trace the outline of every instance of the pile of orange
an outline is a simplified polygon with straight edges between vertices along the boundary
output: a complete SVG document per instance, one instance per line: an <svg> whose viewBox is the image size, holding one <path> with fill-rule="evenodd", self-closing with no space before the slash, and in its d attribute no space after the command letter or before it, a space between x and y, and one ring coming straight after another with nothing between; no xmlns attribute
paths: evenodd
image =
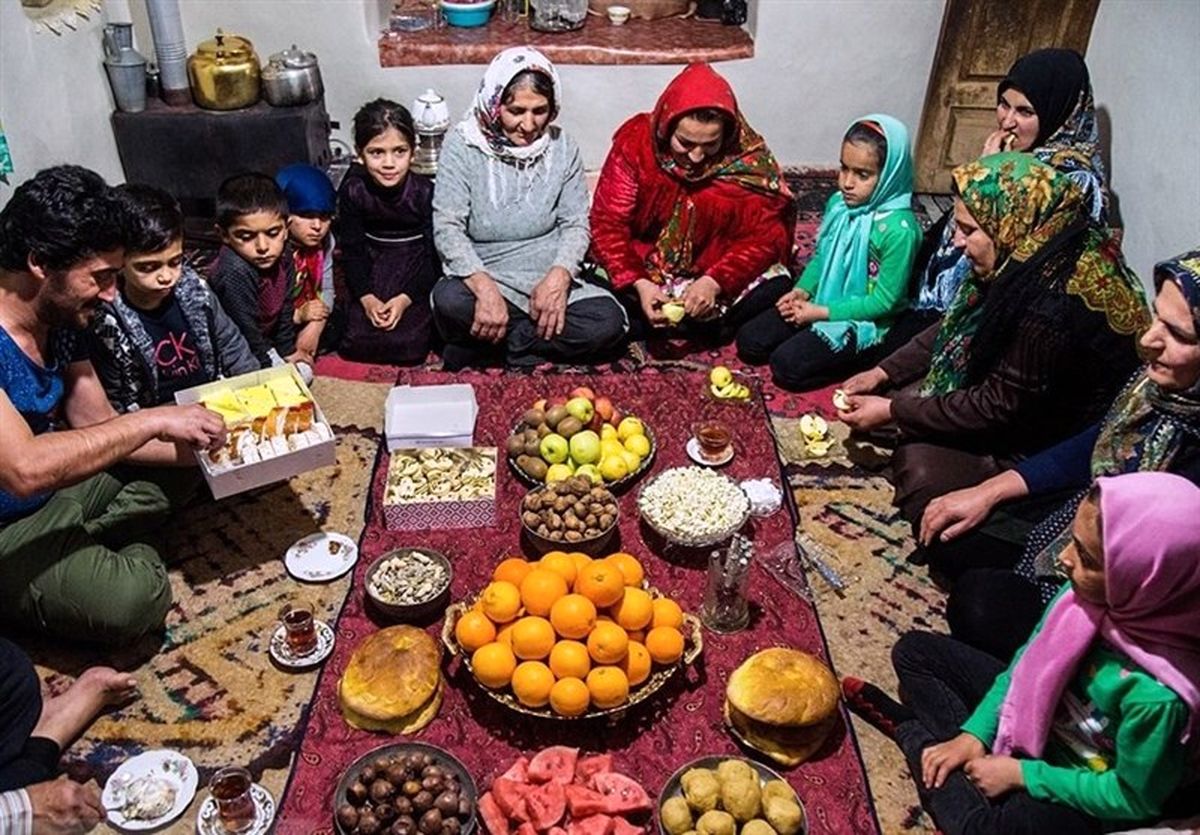
<svg viewBox="0 0 1200 835"><path fill-rule="evenodd" d="M530 707L548 706L562 716L579 716L591 708L614 708L628 701L630 692L649 680L654 664L671 665L681 658L684 648L682 608L668 597L654 597L642 588L645 573L635 556L621 552L597 560L580 553L551 551L534 563L518 556L501 560L473 608L459 619L454 630L458 644L471 655L471 667L478 681L491 689L510 687L517 700Z"/></svg>

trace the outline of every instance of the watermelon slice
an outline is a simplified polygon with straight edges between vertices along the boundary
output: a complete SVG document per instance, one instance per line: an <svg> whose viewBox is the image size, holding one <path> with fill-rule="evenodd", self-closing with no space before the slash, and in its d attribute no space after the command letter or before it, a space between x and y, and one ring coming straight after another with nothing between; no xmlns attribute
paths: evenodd
<svg viewBox="0 0 1200 835"><path fill-rule="evenodd" d="M566 802L572 818L577 820L598 814L605 813L609 807L607 799L601 794L586 787L578 785L570 785L565 788Z"/></svg>
<svg viewBox="0 0 1200 835"><path fill-rule="evenodd" d="M538 831L543 832L558 824L563 818L566 808L564 787L560 783L550 782L531 792L526 799L531 821L533 825Z"/></svg>
<svg viewBox="0 0 1200 835"><path fill-rule="evenodd" d="M531 823L527 822L522 822L516 830L516 835L537 835L537 831Z"/></svg>
<svg viewBox="0 0 1200 835"><path fill-rule="evenodd" d="M613 771L611 754L602 754L578 759L575 770L575 782L582 785L590 785L590 780L595 774Z"/></svg>
<svg viewBox="0 0 1200 835"><path fill-rule="evenodd" d="M571 783L574 778L576 762L578 758L579 749L563 746L553 746L542 750L528 763L528 781L535 783L556 782L565 785Z"/></svg>
<svg viewBox="0 0 1200 835"><path fill-rule="evenodd" d="M509 780L519 783L529 783L528 773L529 759L521 755L500 778Z"/></svg>
<svg viewBox="0 0 1200 835"><path fill-rule="evenodd" d="M490 835L510 835L507 819L491 793L487 792L478 798L477 807L478 813Z"/></svg>
<svg viewBox="0 0 1200 835"><path fill-rule="evenodd" d="M493 781L490 791L503 814L510 819L514 818L518 805L529 793L533 791L534 787L526 783L517 782L500 776Z"/></svg>
<svg viewBox="0 0 1200 835"><path fill-rule="evenodd" d="M622 817L615 817L613 821L613 829L611 835L645 835L645 827L632 824Z"/></svg>
<svg viewBox="0 0 1200 835"><path fill-rule="evenodd" d="M546 835L567 835L567 830L559 826L553 826Z"/></svg>
<svg viewBox="0 0 1200 835"><path fill-rule="evenodd" d="M609 805L605 813L612 815L648 811L652 808L651 800L646 792L637 782L626 776L615 772L596 774L592 780L594 788L607 799Z"/></svg>
<svg viewBox="0 0 1200 835"><path fill-rule="evenodd" d="M613 828L613 818L602 814L597 814L578 820L572 820L567 826L567 835L610 835Z"/></svg>
<svg viewBox="0 0 1200 835"><path fill-rule="evenodd" d="M515 824L532 822L529 809L527 802L527 797L520 797L514 804L510 820Z"/></svg>

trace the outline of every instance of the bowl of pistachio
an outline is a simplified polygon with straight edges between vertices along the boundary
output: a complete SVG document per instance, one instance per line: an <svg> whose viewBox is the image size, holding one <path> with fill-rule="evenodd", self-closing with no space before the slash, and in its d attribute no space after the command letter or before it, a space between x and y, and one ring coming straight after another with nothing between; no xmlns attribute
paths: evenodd
<svg viewBox="0 0 1200 835"><path fill-rule="evenodd" d="M449 604L452 573L450 561L444 554L428 548L402 547L384 554L375 560L367 570L365 585L367 599L378 613L398 622L414 623L431 620Z"/></svg>

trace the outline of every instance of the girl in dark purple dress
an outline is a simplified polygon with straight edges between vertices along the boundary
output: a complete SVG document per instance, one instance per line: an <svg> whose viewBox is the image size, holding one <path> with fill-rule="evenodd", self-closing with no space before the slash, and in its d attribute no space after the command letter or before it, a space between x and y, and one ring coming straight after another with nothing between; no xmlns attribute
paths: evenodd
<svg viewBox="0 0 1200 835"><path fill-rule="evenodd" d="M339 189L336 229L347 288L354 301L348 307L347 332L339 353L350 359L380 363L411 364L423 362L429 351L433 332L429 294L440 273L431 233L433 180L409 171L415 140L411 116L405 107L382 98L363 105L354 118L354 133L359 162L351 167Z"/></svg>

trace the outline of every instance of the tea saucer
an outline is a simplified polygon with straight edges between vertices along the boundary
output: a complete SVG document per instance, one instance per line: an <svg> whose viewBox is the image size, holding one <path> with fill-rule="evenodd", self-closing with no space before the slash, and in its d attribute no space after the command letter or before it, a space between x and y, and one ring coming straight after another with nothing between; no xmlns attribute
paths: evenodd
<svg viewBox="0 0 1200 835"><path fill-rule="evenodd" d="M355 542L343 534L330 532L319 532L304 537L291 546L285 554L285 565L288 573L296 579L306 582L317 583L331 582L352 569L358 558L358 548Z"/></svg>
<svg viewBox="0 0 1200 835"><path fill-rule="evenodd" d="M264 835L269 831L276 812L275 800L268 790L255 782L251 787L251 794L256 810L256 815L252 826L240 835ZM228 835L221 822L216 799L209 795L203 802L198 813L196 830L199 835Z"/></svg>
<svg viewBox="0 0 1200 835"><path fill-rule="evenodd" d="M105 784L101 799L107 813L107 820L115 827L125 831L135 831L156 829L173 820L183 813L194 797L198 786L198 776L196 768L190 759L180 753L163 749L146 751L122 763ZM175 798L170 810L161 816L148 819L127 819L120 808L125 804L125 793L135 781L151 775L157 776L172 786L175 791Z"/></svg>
<svg viewBox="0 0 1200 835"><path fill-rule="evenodd" d="M710 459L706 458L702 455L699 440L695 437L691 437L686 444L686 451L688 455L694 462L703 466L714 467L722 466L732 460L734 456L734 451L732 443L727 447L724 455L717 459Z"/></svg>
<svg viewBox="0 0 1200 835"><path fill-rule="evenodd" d="M286 628L281 622L271 636L269 647L269 654L274 661L286 669L299 670L314 666L325 660L333 650L335 639L333 628L323 621L314 619L314 628L317 638L317 645L312 651L304 655L295 655L288 646Z"/></svg>

